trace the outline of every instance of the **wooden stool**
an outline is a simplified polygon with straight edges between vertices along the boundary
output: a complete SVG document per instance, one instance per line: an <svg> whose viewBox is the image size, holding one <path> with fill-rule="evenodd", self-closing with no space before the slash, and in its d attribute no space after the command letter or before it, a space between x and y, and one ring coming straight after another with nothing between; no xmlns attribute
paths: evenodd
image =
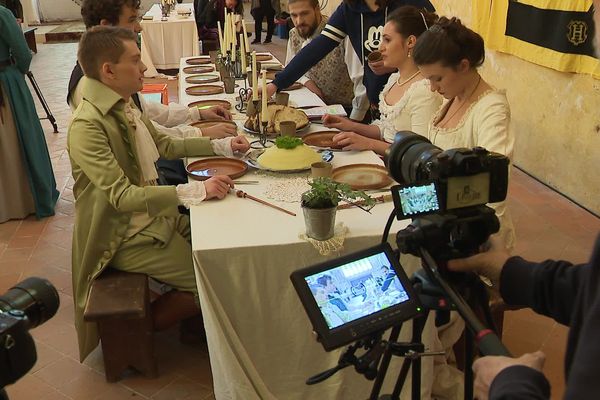
<svg viewBox="0 0 600 400"><path fill-rule="evenodd" d="M130 273L108 269L93 281L88 301L84 313L84 321L97 323L104 358L105 374L107 382L115 382L119 380L122 373L129 367L133 367L147 377L154 378L158 376L156 362L154 358L153 327L149 298L148 280L146 274Z"/></svg>

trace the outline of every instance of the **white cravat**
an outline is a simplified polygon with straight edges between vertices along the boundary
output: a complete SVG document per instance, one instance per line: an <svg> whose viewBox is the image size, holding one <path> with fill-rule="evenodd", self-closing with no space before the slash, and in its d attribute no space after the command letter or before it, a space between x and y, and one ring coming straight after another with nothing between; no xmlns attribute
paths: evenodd
<svg viewBox="0 0 600 400"><path fill-rule="evenodd" d="M158 178L155 162L159 159L160 155L152 136L147 127L141 118L141 112L129 102L125 106L124 111L129 122L135 130L135 142L137 155L143 181L142 185L155 185Z"/></svg>

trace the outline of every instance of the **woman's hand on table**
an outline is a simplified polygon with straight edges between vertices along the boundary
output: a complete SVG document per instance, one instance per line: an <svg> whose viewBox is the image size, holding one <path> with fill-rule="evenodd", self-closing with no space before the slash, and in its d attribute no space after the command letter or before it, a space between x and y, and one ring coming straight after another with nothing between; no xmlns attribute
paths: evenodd
<svg viewBox="0 0 600 400"><path fill-rule="evenodd" d="M348 131L352 129L354 122L347 118L335 115L325 114L322 119L325 127L338 129L344 131Z"/></svg>
<svg viewBox="0 0 600 400"><path fill-rule="evenodd" d="M211 199L215 198L222 199L226 196L231 188L234 188L234 183L232 179L228 176L224 175L218 175L207 179L209 180L204 181L205 191L206 189L206 199Z"/></svg>
<svg viewBox="0 0 600 400"><path fill-rule="evenodd" d="M201 129L202 133L202 136L211 138L212 139L219 139L233 136L237 136L237 127L232 125L231 123L217 123L215 125Z"/></svg>
<svg viewBox="0 0 600 400"><path fill-rule="evenodd" d="M340 132L333 137L333 142L336 147L340 147L344 150L370 150L372 146L371 145L372 139L363 136L357 133L353 132Z"/></svg>
<svg viewBox="0 0 600 400"><path fill-rule="evenodd" d="M231 140L231 148L234 153L239 152L244 153L249 150L250 146L250 145L247 139L243 136L237 136Z"/></svg>
<svg viewBox="0 0 600 400"><path fill-rule="evenodd" d="M205 120L207 119L228 120L232 120L231 114L228 110L221 106L214 106L207 109L201 110L199 112L201 119Z"/></svg>

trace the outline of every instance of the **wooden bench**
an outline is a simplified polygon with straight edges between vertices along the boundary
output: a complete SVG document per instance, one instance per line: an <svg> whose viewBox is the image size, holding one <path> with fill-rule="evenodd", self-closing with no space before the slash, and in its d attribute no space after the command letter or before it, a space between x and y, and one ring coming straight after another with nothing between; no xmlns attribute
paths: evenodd
<svg viewBox="0 0 600 400"><path fill-rule="evenodd" d="M147 276L143 274L125 272L107 269L92 284L89 298L84 313L84 321L97 323L103 352L106 381L111 382L116 382L127 368L132 367L148 377L153 378L158 376L156 362L154 358L153 329Z"/></svg>

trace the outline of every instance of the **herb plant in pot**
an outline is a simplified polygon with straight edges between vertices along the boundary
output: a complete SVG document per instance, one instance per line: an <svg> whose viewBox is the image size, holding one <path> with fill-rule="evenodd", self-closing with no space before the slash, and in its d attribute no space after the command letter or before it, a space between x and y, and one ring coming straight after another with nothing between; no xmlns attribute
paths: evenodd
<svg viewBox="0 0 600 400"><path fill-rule="evenodd" d="M354 191L349 185L336 182L327 177L321 177L308 181L311 189L301 195L301 203L304 215L307 235L312 238L319 240L326 240L334 236L335 218L338 204L340 200L355 202L359 202L363 206L369 207L374 204L374 200L365 193L361 191Z"/></svg>

